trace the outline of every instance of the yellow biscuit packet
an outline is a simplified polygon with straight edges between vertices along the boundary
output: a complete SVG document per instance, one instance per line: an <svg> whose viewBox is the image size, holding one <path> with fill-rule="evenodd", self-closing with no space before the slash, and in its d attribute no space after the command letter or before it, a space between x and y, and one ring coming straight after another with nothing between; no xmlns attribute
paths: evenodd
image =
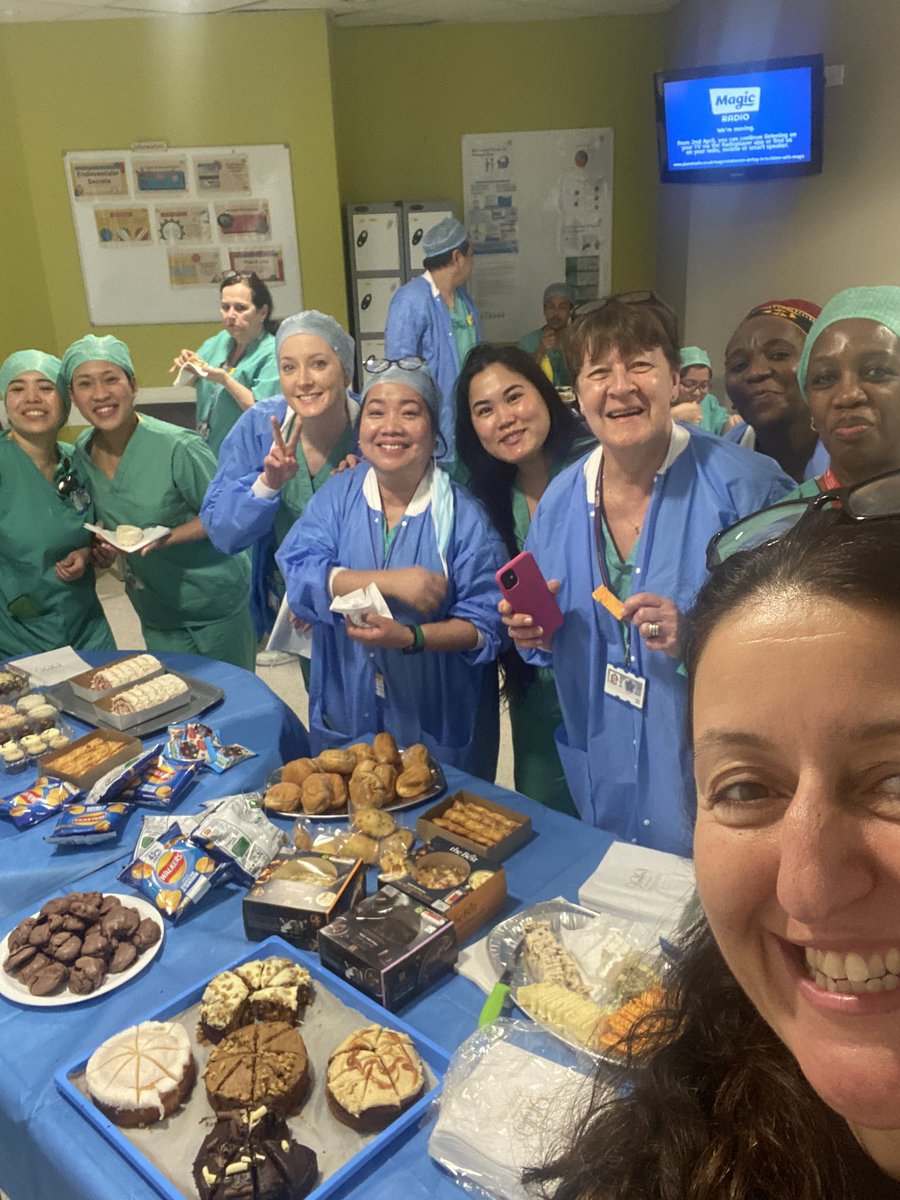
<svg viewBox="0 0 900 1200"><path fill-rule="evenodd" d="M602 605L618 620L622 620L624 616L624 605L614 593L604 585L602 585L593 591L592 595L593 599Z"/></svg>

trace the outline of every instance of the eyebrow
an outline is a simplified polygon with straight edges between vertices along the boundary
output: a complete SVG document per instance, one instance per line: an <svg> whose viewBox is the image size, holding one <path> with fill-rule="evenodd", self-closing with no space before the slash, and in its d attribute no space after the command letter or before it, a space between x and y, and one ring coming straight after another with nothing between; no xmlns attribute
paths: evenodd
<svg viewBox="0 0 900 1200"><path fill-rule="evenodd" d="M694 751L722 748L756 750L766 750L774 744L771 740L740 730L718 730L714 729L704 733L694 741ZM874 739L895 736L900 736L900 716L898 719L859 724L841 732L841 737L850 740Z"/></svg>

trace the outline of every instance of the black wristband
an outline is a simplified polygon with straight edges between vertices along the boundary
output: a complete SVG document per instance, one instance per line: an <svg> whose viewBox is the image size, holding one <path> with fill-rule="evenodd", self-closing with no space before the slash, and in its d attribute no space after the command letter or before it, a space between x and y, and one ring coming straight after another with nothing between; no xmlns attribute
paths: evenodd
<svg viewBox="0 0 900 1200"><path fill-rule="evenodd" d="M402 653L406 655L411 655L421 653L425 648L425 642L423 632L421 628L418 624L404 626L412 631L414 639L412 644L408 647L402 648Z"/></svg>

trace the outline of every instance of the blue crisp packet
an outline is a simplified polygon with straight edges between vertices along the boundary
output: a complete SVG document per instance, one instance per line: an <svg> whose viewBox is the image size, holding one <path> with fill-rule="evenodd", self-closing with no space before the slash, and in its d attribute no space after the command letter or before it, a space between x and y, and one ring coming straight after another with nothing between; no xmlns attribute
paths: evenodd
<svg viewBox="0 0 900 1200"><path fill-rule="evenodd" d="M42 775L29 788L0 800L0 814L10 817L18 829L24 829L50 817L59 815L64 807L83 795L76 786L70 783Z"/></svg>
<svg viewBox="0 0 900 1200"><path fill-rule="evenodd" d="M133 808L130 804L117 802L107 805L93 805L75 801L62 813L52 833L44 839L49 843L63 843L87 845L117 837Z"/></svg>
<svg viewBox="0 0 900 1200"><path fill-rule="evenodd" d="M222 881L230 872L230 866L211 854L206 846L194 844L183 831L176 820L168 831L147 847L137 852L131 861L118 876L119 880L148 898L173 923L181 919L187 910L201 898L209 888Z"/></svg>
<svg viewBox="0 0 900 1200"><path fill-rule="evenodd" d="M129 802L165 810L175 806L194 778L199 768L199 763L171 762L164 755L160 755L157 760L145 768L138 780L132 783L125 796Z"/></svg>
<svg viewBox="0 0 900 1200"><path fill-rule="evenodd" d="M87 803L94 805L107 804L126 790L160 754L162 742L124 763L111 769L92 786L87 796Z"/></svg>
<svg viewBox="0 0 900 1200"><path fill-rule="evenodd" d="M215 773L220 774L241 762L256 756L256 752L237 744L222 745L216 740L214 750L207 765ZM218 740L218 734L213 736Z"/></svg>

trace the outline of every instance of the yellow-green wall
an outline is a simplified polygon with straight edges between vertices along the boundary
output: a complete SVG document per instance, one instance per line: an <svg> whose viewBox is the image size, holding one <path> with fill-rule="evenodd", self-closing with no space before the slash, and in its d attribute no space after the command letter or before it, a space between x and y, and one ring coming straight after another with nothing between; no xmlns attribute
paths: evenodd
<svg viewBox="0 0 900 1200"><path fill-rule="evenodd" d="M398 199L452 199L463 209L460 137L468 133L608 126L614 129L613 287L623 289L651 286L655 279L656 221L658 194L652 73L663 65L665 56L664 22L657 16L493 24L373 28L335 28L332 33L336 121L341 194L343 203L392 201Z"/></svg>
<svg viewBox="0 0 900 1200"><path fill-rule="evenodd" d="M14 250L18 271L5 270L7 295L0 312L4 353L31 340L57 352L88 328L89 321L63 168L63 151L124 148L140 140L165 140L172 146L285 142L290 148L305 303L344 316L346 312L327 21L323 13L297 12L165 19L39 23L5 26L0 44L0 144L15 164L22 197L3 222L4 243L21 227ZM169 383L168 366L179 347L195 345L219 326L213 309L209 325L126 325L115 329L130 344L139 378L147 385ZM20 295L27 280L34 280L34 292L19 324L9 321L9 291ZM33 207L33 226L28 226L26 196ZM33 324L42 307L46 318Z"/></svg>

